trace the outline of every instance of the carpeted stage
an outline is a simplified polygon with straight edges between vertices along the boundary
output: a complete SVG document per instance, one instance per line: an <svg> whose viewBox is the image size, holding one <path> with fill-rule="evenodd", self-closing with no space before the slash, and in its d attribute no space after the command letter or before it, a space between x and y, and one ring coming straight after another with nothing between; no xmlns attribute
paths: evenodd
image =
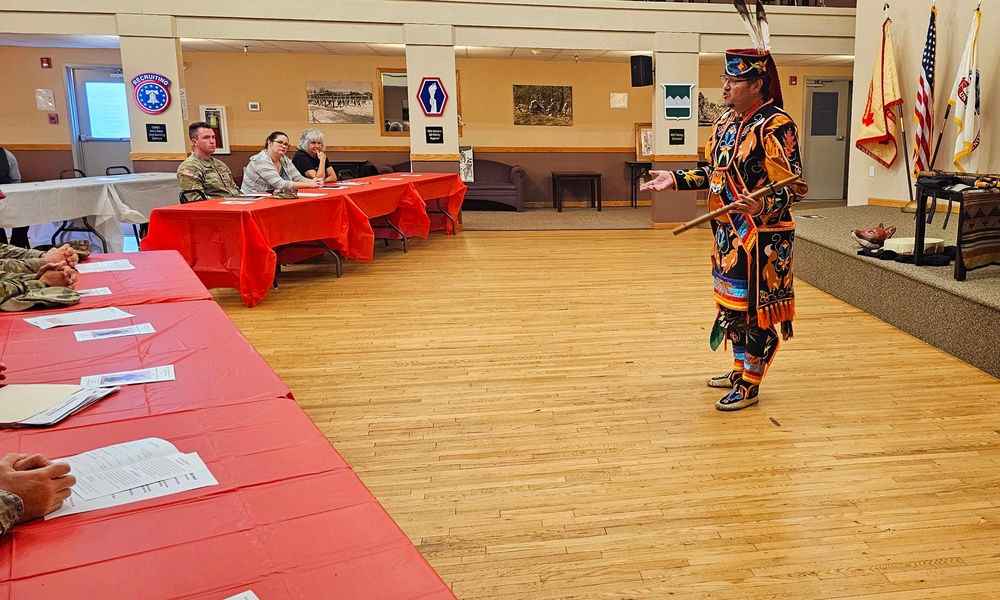
<svg viewBox="0 0 1000 600"><path fill-rule="evenodd" d="M895 237L914 237L914 214L903 213L899 208L868 206L825 208L811 208L807 201L796 208L797 225L795 274L798 278L879 318L918 338L963 360L996 377L1000 377L1000 266L990 266L968 272L966 282L953 280L954 263L944 266L917 266L856 255L860 245L850 237L850 230L884 224L897 226ZM944 214L940 210L926 230L927 237L943 239L946 245L955 245L959 215L952 213L947 229L942 229ZM879 341L859 339L861 360L878 360Z"/></svg>

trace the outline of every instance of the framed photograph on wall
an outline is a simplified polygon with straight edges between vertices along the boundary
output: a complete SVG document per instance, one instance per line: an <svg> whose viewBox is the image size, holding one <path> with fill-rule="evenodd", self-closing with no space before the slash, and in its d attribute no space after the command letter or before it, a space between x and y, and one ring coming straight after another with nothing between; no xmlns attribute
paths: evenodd
<svg viewBox="0 0 1000 600"><path fill-rule="evenodd" d="M218 105L200 105L199 109L201 120L208 123L214 131L216 135L216 141L217 147L214 154L230 154L231 152L228 137L228 126L226 118L226 110L224 106Z"/></svg>
<svg viewBox="0 0 1000 600"><path fill-rule="evenodd" d="M473 146L460 146L459 149L460 158L459 171L460 177L463 182L474 182L473 153Z"/></svg>
<svg viewBox="0 0 1000 600"><path fill-rule="evenodd" d="M710 126L728 109L722 100L722 88L699 88L699 99L698 114L699 126L705 127Z"/></svg>
<svg viewBox="0 0 1000 600"><path fill-rule="evenodd" d="M517 85L513 85L513 125L555 126L573 126L573 115L572 86Z"/></svg>
<svg viewBox="0 0 1000 600"><path fill-rule="evenodd" d="M653 128L651 123L640 123L635 125L635 139L636 161L651 161L653 157Z"/></svg>
<svg viewBox="0 0 1000 600"><path fill-rule="evenodd" d="M310 123L329 124L374 124L374 117L372 84L368 82L346 81L310 81L306 83L307 89L307 107Z"/></svg>

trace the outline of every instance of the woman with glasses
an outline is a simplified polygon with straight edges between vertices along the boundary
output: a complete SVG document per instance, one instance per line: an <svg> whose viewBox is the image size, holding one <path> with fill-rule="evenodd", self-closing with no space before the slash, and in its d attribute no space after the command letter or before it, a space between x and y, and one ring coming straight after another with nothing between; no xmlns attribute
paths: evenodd
<svg viewBox="0 0 1000 600"><path fill-rule="evenodd" d="M286 155L289 145L288 136L283 132L275 131L268 136L263 150L252 157L246 169L240 192L245 194L284 190L292 190L321 187L324 179L316 177L312 179L302 176Z"/></svg>

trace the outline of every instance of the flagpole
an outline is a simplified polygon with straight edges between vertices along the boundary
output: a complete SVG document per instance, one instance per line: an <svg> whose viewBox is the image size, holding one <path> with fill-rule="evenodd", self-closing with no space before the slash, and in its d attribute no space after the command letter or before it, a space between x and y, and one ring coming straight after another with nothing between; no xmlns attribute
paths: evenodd
<svg viewBox="0 0 1000 600"><path fill-rule="evenodd" d="M908 191L909 203L902 208L903 212L916 212L916 204L913 197L913 187L910 180L910 172L909 159L906 140L906 135L903 116L902 101L897 105L898 119L898 123L900 130L900 137L902 141L905 168L904 175L906 179L906 186ZM885 2L883 8L886 19L889 19L889 3ZM895 55L892 60L895 61Z"/></svg>
<svg viewBox="0 0 1000 600"><path fill-rule="evenodd" d="M951 109L951 104L947 103L942 126L932 154L927 165L929 171L933 171L936 160L943 137L944 131L947 125ZM936 19L934 16L936 13L936 0L932 0L932 22L936 24ZM935 44L934 59L936 65L936 41ZM933 105L928 109L933 113ZM932 99L933 97L933 88L932 91ZM931 119L931 125L933 122Z"/></svg>
<svg viewBox="0 0 1000 600"><path fill-rule="evenodd" d="M913 213L917 210L913 195L913 186L910 180L910 167L907 146L905 128L903 124L903 114L902 103L897 105L899 117L900 136L902 141L905 169L904 173L910 200L908 204L903 207L903 212L909 212L906 208L912 205Z"/></svg>
<svg viewBox="0 0 1000 600"><path fill-rule="evenodd" d="M944 130L947 125L951 109L951 105L950 102L947 106L943 121L943 124L938 137L930 162L928 170L933 171L940 146L943 136Z"/></svg>

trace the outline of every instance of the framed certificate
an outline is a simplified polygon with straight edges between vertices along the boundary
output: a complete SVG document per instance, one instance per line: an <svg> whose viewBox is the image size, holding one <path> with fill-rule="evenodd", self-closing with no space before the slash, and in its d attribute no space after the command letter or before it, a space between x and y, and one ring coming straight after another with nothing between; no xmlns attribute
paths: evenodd
<svg viewBox="0 0 1000 600"><path fill-rule="evenodd" d="M653 154L653 128L651 123L635 124L635 139L636 161L648 161L652 160Z"/></svg>

